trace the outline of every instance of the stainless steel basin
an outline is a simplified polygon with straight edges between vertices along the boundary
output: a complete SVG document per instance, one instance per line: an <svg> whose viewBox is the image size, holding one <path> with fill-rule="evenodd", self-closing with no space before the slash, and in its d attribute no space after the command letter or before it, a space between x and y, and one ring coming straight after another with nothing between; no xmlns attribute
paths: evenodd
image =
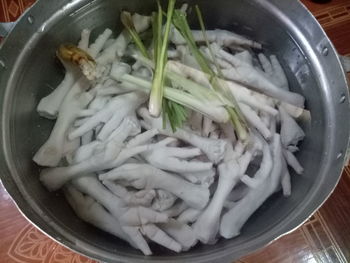
<svg viewBox="0 0 350 263"><path fill-rule="evenodd" d="M339 179L348 143L350 122L349 99L345 76L335 49L317 22L300 2L293 0L214 0L186 1L199 4L209 28L225 28L249 36L263 43L266 51L278 55L287 73L292 89L306 96L307 106L312 115L312 122L303 124L307 135L298 157L305 168L303 176L292 175L293 192L291 197L285 199L280 192L271 197L251 218L243 228L240 236L231 240L220 240L216 245L198 245L189 251L179 254L171 253L167 250L153 246L154 256L146 257L125 243L81 221L74 213L60 193L49 193L40 183L38 179L39 168L31 160L32 156L48 136L53 123L38 116L35 109L40 99L51 91L63 77L62 68L55 58L55 50L61 42L76 42L83 28L94 28L94 37L107 26L118 32L121 28L119 14L122 8L147 14L154 8L154 0L94 0L39 0L32 9L25 13L2 45L0 52L0 72L1 134L2 145L0 153L1 180L25 216L46 234L62 244L78 252L102 261L111 262L215 262L230 262L265 245L296 228L310 216L325 200L333 190ZM196 18L192 15L193 25L196 26Z"/></svg>

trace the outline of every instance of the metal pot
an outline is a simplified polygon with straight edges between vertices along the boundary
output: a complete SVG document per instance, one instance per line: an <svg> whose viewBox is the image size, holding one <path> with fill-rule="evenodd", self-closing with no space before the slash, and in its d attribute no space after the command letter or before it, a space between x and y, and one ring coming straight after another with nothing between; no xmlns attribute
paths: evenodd
<svg viewBox="0 0 350 263"><path fill-rule="evenodd" d="M3 43L0 52L0 68L1 138L2 142L0 162L2 182L25 216L46 234L62 244L80 253L99 260L109 262L213 262L218 259L222 262L229 262L266 245L299 226L323 203L333 190L339 179L348 145L350 121L349 96L344 70L333 46L317 22L300 2L293 0L241 0L231 1L219 0L213 1L207 0L189 1L200 5L209 28L226 28L249 36L263 43L267 51L278 55L287 73L292 89L304 95L312 115L312 122L303 124L307 135L298 157L305 168L303 176L292 176L293 192L291 198L283 198L279 192L271 197L249 220L243 228L240 236L231 240L221 239L216 245L198 245L189 251L178 254L157 247L153 248L154 256L145 257L122 241L96 229L78 219L60 193L49 193L40 183L38 179L39 168L32 163L32 156L48 136L53 123L39 117L35 110L40 99L59 83L63 76L58 63L54 60L56 47L63 42L76 42L83 28L95 28L94 35L98 34L105 27L120 29L119 14L122 9L144 13L149 13L154 7L154 1L108 0L39 0L32 8L24 14Z"/></svg>

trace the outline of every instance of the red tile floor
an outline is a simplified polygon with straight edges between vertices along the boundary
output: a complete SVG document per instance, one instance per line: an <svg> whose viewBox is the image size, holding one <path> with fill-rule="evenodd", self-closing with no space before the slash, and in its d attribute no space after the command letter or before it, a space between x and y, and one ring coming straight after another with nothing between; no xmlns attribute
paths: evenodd
<svg viewBox="0 0 350 263"><path fill-rule="evenodd" d="M350 165L344 169L341 180L334 192L325 204L302 226L293 232L272 243L267 247L238 261L242 263L332 263L343 263L350 262ZM19 213L10 197L0 184L0 263L7 263L88 263L94 261L79 255L63 247L43 234L33 226ZM332 0L325 4L317 4L307 0L302 0L320 22L334 43L340 54L345 55L350 55L350 0ZM35 0L0 0L0 22L6 22L13 21L28 7L32 4Z"/></svg>

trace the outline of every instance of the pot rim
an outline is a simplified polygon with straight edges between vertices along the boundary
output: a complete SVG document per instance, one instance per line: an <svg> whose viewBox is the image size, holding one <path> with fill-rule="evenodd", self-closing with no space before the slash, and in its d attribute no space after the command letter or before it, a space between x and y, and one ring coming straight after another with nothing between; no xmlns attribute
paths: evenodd
<svg viewBox="0 0 350 263"><path fill-rule="evenodd" d="M346 149L344 145L349 143L349 130L350 125L348 120L348 130L339 135L341 142L330 148L327 165L325 165L326 171L334 170L337 176L321 198L316 197L316 193L310 194L309 199L315 200L311 209L307 209L305 204L301 204L295 209L301 212L296 216L292 216L275 224L272 228L265 231L262 236L246 243L240 251L233 252L226 249L221 249L212 254L204 253L194 259L191 255L181 255L174 257L146 257L139 255L132 257L118 253L111 253L93 246L86 242L78 239L71 234L63 227L53 221L33 200L18 180L18 176L10 176L18 173L11 157L11 147L8 140L9 136L7 128L8 120L8 109L5 102L9 95L9 91L18 65L25 55L25 49L18 56L10 58L6 56L6 51L15 40L24 46L29 42L35 43L35 37L26 32L24 39L19 40L17 35L27 28L29 33L56 22L62 16L70 14L76 10L82 10L85 6L93 4L99 0L90 1L86 0L63 0L59 1L51 0L38 0L31 9L24 13L16 25L2 44L0 52L0 58L4 65L0 70L0 84L3 88L0 92L1 105L3 110L1 116L1 133L2 147L0 151L0 177L3 184L21 212L28 220L45 234L62 245L77 252L98 260L108 261L125 262L132 260L136 262L170 262L174 261L189 262L212 262L220 257L224 262L232 260L262 248L281 237L293 231L305 222L325 201L330 195L339 181ZM301 42L303 47L318 60L318 64L312 65L322 73L319 81L324 85L328 83L328 74L322 66L325 61L333 63L335 70L343 71L342 78L338 79L339 95L345 96L345 106L347 110L343 119L350 120L349 94L346 88L346 77L334 47L317 21L306 8L300 2L292 0L281 1L277 0L255 0L256 3L274 11L277 17L282 21L290 24L291 30L295 30L296 35L301 38L305 38L292 22L292 17L288 17L282 10L289 8L294 8L303 14L306 18L308 23L313 24L318 38L312 43L305 40ZM42 14L48 4L51 8L49 13ZM302 216L301 211L306 211L309 216ZM335 140L336 134L332 132L331 139ZM317 46L316 50L310 49L312 45ZM335 111L328 114L336 117ZM327 55L322 54L327 47ZM6 68L6 64L14 66ZM273 230L274 234L267 233ZM340 152L344 153L339 157ZM31 18L34 22L30 23Z"/></svg>

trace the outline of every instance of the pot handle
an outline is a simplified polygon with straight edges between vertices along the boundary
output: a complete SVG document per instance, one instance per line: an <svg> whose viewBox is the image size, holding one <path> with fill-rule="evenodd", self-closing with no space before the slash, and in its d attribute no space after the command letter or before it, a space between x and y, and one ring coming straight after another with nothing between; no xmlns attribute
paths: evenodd
<svg viewBox="0 0 350 263"><path fill-rule="evenodd" d="M345 71L349 73L350 73L350 57L346 56L340 56L340 59L343 65Z"/></svg>
<svg viewBox="0 0 350 263"><path fill-rule="evenodd" d="M15 26L16 22L3 22L5 23L0 23L0 37L1 37L5 38L12 29Z"/></svg>
<svg viewBox="0 0 350 263"><path fill-rule="evenodd" d="M350 57L348 56L339 56L342 64L345 71L346 72L350 73ZM345 162L344 164L345 166L349 164L350 158L350 141L349 143L346 154L345 158ZM350 80L349 78L349 82L350 84ZM350 89L350 85L348 88Z"/></svg>

